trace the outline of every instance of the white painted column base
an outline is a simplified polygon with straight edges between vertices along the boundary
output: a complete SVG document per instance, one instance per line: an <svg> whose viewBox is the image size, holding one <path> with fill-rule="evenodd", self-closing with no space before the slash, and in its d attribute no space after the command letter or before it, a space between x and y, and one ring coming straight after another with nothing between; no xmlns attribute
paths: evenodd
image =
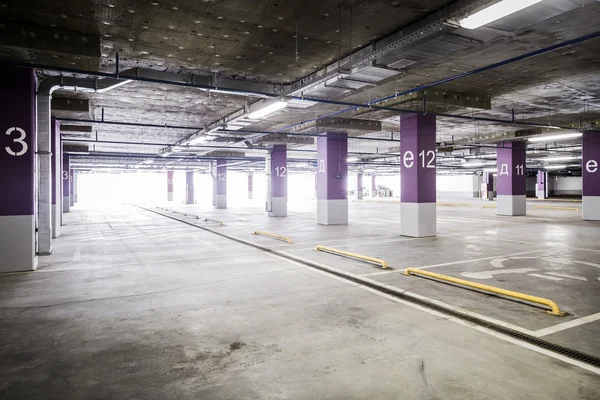
<svg viewBox="0 0 600 400"><path fill-rule="evenodd" d="M0 216L0 255L0 272L31 271L37 269L37 262L35 238L35 217L31 215L23 216Z"/></svg>
<svg viewBox="0 0 600 400"><path fill-rule="evenodd" d="M250 191L248 193L248 199L251 199L249 200L253 199L253 193L254 192Z"/></svg>
<svg viewBox="0 0 600 400"><path fill-rule="evenodd" d="M174 200L174 196L173 192L168 192L167 195L167 201L172 201Z"/></svg>
<svg viewBox="0 0 600 400"><path fill-rule="evenodd" d="M540 199L544 199L546 198L545 193L545 191L543 190L538 190L537 193L537 198Z"/></svg>
<svg viewBox="0 0 600 400"><path fill-rule="evenodd" d="M271 211L267 212L270 217L287 217L287 197L271 197Z"/></svg>
<svg viewBox="0 0 600 400"><path fill-rule="evenodd" d="M356 190L354 195L354 199L357 200L362 200L363 198L363 192L361 191Z"/></svg>
<svg viewBox="0 0 600 400"><path fill-rule="evenodd" d="M437 225L436 216L437 208L436 203L401 203L401 235L412 237L427 237L436 235Z"/></svg>
<svg viewBox="0 0 600 400"><path fill-rule="evenodd" d="M216 202L215 207L218 209L226 209L227 207L227 196L225 195L216 195Z"/></svg>
<svg viewBox="0 0 600 400"><path fill-rule="evenodd" d="M185 204L196 204L196 201L194 200L186 200Z"/></svg>
<svg viewBox="0 0 600 400"><path fill-rule="evenodd" d="M343 225L348 224L348 199L329 200L323 199L317 199L317 223L323 225Z"/></svg>
<svg viewBox="0 0 600 400"><path fill-rule="evenodd" d="M594 221L600 221L600 196L582 196L582 216L583 220Z"/></svg>
<svg viewBox="0 0 600 400"><path fill-rule="evenodd" d="M521 216L526 215L526 195L497 195L497 206L496 210L498 215L515 216Z"/></svg>
<svg viewBox="0 0 600 400"><path fill-rule="evenodd" d="M61 226L60 222L61 220L61 216L60 205L54 204L51 205L52 223L52 237L55 238L59 237L61 233Z"/></svg>
<svg viewBox="0 0 600 400"><path fill-rule="evenodd" d="M63 208L63 212L70 212L70 196L63 196L63 203L62 201Z"/></svg>

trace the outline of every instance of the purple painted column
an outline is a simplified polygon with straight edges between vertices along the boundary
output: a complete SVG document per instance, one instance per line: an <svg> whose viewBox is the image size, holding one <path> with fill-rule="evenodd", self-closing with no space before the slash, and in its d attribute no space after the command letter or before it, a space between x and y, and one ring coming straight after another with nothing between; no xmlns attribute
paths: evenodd
<svg viewBox="0 0 600 400"><path fill-rule="evenodd" d="M75 179L74 174L75 174L73 169L69 169L69 180L70 206L73 207L75 202L75 198L74 181Z"/></svg>
<svg viewBox="0 0 600 400"><path fill-rule="evenodd" d="M34 203L35 193L35 158L37 129L36 122L36 97L37 82L34 71L30 69L0 66L0 144L0 272L7 272L33 270L37 267L36 249L37 245L35 207Z"/></svg>
<svg viewBox="0 0 600 400"><path fill-rule="evenodd" d="M497 150L497 211L498 215L518 216L526 214L526 144L523 142L503 142L498 145Z"/></svg>
<svg viewBox="0 0 600 400"><path fill-rule="evenodd" d="M582 139L583 152L582 155L582 177L583 191L582 216L584 220L600 221L600 133L596 132L585 132Z"/></svg>
<svg viewBox="0 0 600 400"><path fill-rule="evenodd" d="M221 159L216 161L216 209L226 209L227 207L227 160Z"/></svg>
<svg viewBox="0 0 600 400"><path fill-rule="evenodd" d="M318 173L317 182L318 187L317 194L317 220L318 224L327 225L348 224L347 176L348 170L347 162L348 144L347 133L343 132L326 132L318 135L317 142L317 169Z"/></svg>
<svg viewBox="0 0 600 400"><path fill-rule="evenodd" d="M547 172L542 170L541 170L537 172L536 193L538 199L545 199L547 196Z"/></svg>
<svg viewBox="0 0 600 400"><path fill-rule="evenodd" d="M167 171L167 201L173 201L174 199L174 171Z"/></svg>
<svg viewBox="0 0 600 400"><path fill-rule="evenodd" d="M194 172L192 171L186 171L186 191L185 204L195 204L194 187Z"/></svg>
<svg viewBox="0 0 600 400"><path fill-rule="evenodd" d="M62 200L61 189L61 167L60 136L60 122L53 117L51 121L51 169L52 185L51 203L52 237L55 238L60 236L61 227L62 211L61 198Z"/></svg>
<svg viewBox="0 0 600 400"><path fill-rule="evenodd" d="M494 198L494 176L492 172L487 172L485 173L484 174L484 190L486 193L486 198L491 202Z"/></svg>
<svg viewBox="0 0 600 400"><path fill-rule="evenodd" d="M436 236L436 115L426 115L414 113L402 115L400 128L401 148L401 234L406 236L415 237Z"/></svg>
<svg viewBox="0 0 600 400"><path fill-rule="evenodd" d="M372 175L371 178L371 197L377 197L376 177L375 175Z"/></svg>
<svg viewBox="0 0 600 400"><path fill-rule="evenodd" d="M287 167L287 152L286 145L274 145L269 155L266 160L266 168L268 183L268 188L266 208L269 216L276 217L283 217L287 216L287 178L288 174Z"/></svg>
<svg viewBox="0 0 600 400"><path fill-rule="evenodd" d="M71 203L70 198L70 164L69 155L63 153L62 158L62 170L61 174L62 180L63 204L63 213L67 213L70 212L70 207Z"/></svg>
<svg viewBox="0 0 600 400"><path fill-rule="evenodd" d="M248 199L251 200L253 199L253 174L251 173L249 173L247 178L248 180Z"/></svg>
<svg viewBox="0 0 600 400"><path fill-rule="evenodd" d="M356 178L356 185L355 196L354 196L356 200L362 200L363 198L363 174L361 173L357 173Z"/></svg>

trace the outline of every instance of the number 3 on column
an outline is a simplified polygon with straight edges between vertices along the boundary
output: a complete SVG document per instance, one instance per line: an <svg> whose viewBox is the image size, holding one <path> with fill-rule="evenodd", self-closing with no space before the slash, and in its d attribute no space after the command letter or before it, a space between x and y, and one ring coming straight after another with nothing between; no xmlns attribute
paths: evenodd
<svg viewBox="0 0 600 400"><path fill-rule="evenodd" d="M22 147L20 151L16 152L12 150L10 146L6 146L5 149L8 154L12 156L21 156L25 154L28 150L28 144L24 141L26 137L26 132L22 129L18 127L12 127L7 130L5 134L10 136L14 131L20 132L20 137L13 139L13 143L19 143Z"/></svg>

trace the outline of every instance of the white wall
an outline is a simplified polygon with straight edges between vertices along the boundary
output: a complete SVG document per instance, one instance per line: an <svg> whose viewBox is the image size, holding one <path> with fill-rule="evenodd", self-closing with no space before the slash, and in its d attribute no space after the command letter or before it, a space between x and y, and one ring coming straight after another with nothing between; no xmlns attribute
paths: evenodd
<svg viewBox="0 0 600 400"><path fill-rule="evenodd" d="M436 188L438 197L458 197L473 198L474 192L479 190L474 188L474 179L480 180L472 175L437 175L436 184Z"/></svg>
<svg viewBox="0 0 600 400"><path fill-rule="evenodd" d="M573 177L553 176L549 176L548 180L549 192L549 196L582 196L582 177Z"/></svg>

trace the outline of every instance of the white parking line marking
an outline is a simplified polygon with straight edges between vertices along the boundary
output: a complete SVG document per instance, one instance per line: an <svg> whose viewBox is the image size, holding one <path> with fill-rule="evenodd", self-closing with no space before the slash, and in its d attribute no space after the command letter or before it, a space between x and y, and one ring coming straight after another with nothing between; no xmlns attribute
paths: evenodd
<svg viewBox="0 0 600 400"><path fill-rule="evenodd" d="M433 268L452 265L466 263L482 261L488 260L505 257L508 257L547 251L545 248L540 250L530 251L515 253L504 255L497 255L489 257L456 261L445 263L423 266L416 268L423 269ZM366 274L360 276L374 276L387 274L400 272L404 273L404 269L399 269L391 271L384 271Z"/></svg>
<svg viewBox="0 0 600 400"><path fill-rule="evenodd" d="M573 328L581 325L600 320L600 312L595 314L584 317L545 328L539 330L534 332L534 336L541 337L546 336L557 332Z"/></svg>
<svg viewBox="0 0 600 400"><path fill-rule="evenodd" d="M575 261L573 262L577 263L594 267L600 269L600 264L593 263L589 262L581 261Z"/></svg>
<svg viewBox="0 0 600 400"><path fill-rule="evenodd" d="M588 281L588 279L584 277L580 276L573 275L560 273L552 272L546 272L546 274L551 275L578 280L583 281Z"/></svg>
<svg viewBox="0 0 600 400"><path fill-rule="evenodd" d="M492 279L495 275L504 274L509 274L513 273L520 274L531 272L539 271L539 269L533 268L517 268L513 269L493 270L484 271L472 272L461 272L460 274L461 276L473 279ZM533 273L529 275L534 275Z"/></svg>
<svg viewBox="0 0 600 400"><path fill-rule="evenodd" d="M564 279L556 277L555 277L539 274L527 274L530 276L541 278L549 280L557 281L561 281Z"/></svg>

